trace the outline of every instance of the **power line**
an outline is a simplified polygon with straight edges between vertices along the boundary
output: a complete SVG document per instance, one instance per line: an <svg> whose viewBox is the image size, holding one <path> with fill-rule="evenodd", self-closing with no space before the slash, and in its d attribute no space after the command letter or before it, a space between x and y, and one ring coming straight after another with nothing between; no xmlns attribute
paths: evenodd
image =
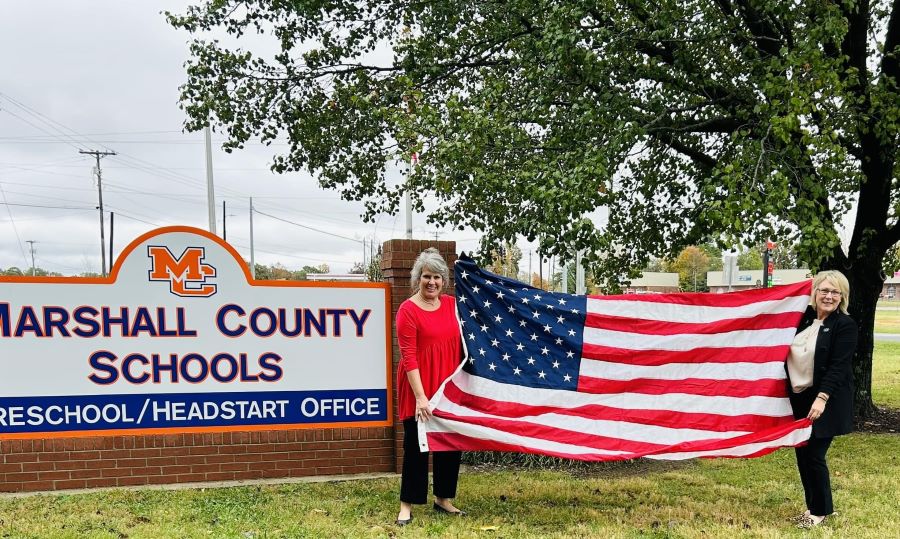
<svg viewBox="0 0 900 539"><path fill-rule="evenodd" d="M344 236L304 225L285 219L254 209L254 212L295 226L316 232L339 238L362 244L362 241L357 239Z"/></svg>
<svg viewBox="0 0 900 539"><path fill-rule="evenodd" d="M5 206L33 207L38 208L56 209L77 210L85 211L88 210L97 210L93 207L84 207L62 206L40 205L33 204L15 203L11 203L5 202L5 195L4 198L4 202L0 203ZM0 190L2 190L1 186Z"/></svg>

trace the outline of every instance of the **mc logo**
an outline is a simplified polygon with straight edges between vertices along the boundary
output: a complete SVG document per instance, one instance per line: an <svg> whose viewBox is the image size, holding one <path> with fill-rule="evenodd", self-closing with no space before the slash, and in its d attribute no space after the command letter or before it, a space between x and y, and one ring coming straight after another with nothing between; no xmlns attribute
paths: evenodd
<svg viewBox="0 0 900 539"><path fill-rule="evenodd" d="M216 276L216 269L211 265L202 263L205 253L205 249L201 247L187 247L180 257L176 258L167 246L148 246L148 255L152 262L149 277L149 281L168 281L170 285L170 292L180 297L209 297L215 294L217 290L217 285L206 283L207 279Z"/></svg>

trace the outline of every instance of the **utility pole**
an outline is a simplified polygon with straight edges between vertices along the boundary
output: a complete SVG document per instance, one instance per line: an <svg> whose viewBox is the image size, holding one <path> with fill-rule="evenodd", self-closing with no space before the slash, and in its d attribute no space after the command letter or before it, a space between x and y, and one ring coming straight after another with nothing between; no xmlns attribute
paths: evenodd
<svg viewBox="0 0 900 539"><path fill-rule="evenodd" d="M27 241L25 242L30 244L30 249L32 265L32 277L36 276L35 275L35 269L34 248L34 243L36 243L36 241L32 240L25 240Z"/></svg>
<svg viewBox="0 0 900 539"><path fill-rule="evenodd" d="M114 264L113 250L114 248L114 212L110 212L110 229L109 252L109 266L111 271Z"/></svg>
<svg viewBox="0 0 900 539"><path fill-rule="evenodd" d="M251 276L255 281L256 275L255 267L254 244L253 221L253 204L252 197L250 197L250 209L249 213L250 219L250 270Z"/></svg>
<svg viewBox="0 0 900 539"><path fill-rule="evenodd" d="M107 275L106 268L106 253L104 225L104 212L102 194L102 174L100 164L101 157L116 155L116 152L110 151L84 150L79 150L80 154L94 155L96 162L96 174L97 180L100 221L101 260L101 275L105 277Z"/></svg>
<svg viewBox="0 0 900 539"><path fill-rule="evenodd" d="M222 213L223 217L223 241L227 241L226 222L226 202L224 199L222 202L223 209Z"/></svg>
<svg viewBox="0 0 900 539"><path fill-rule="evenodd" d="M211 132L208 125L205 130L206 164L207 186L208 206L209 230L214 236L216 233L216 226L213 175L212 159L211 136Z"/></svg>

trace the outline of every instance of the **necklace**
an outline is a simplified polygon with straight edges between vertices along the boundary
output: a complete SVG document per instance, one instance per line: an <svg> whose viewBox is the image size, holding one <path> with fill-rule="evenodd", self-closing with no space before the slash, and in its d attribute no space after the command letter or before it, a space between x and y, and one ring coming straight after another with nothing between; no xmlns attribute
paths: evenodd
<svg viewBox="0 0 900 539"><path fill-rule="evenodd" d="M419 296L421 300L424 304L425 304L433 307L439 304L439 298L435 298L434 300L429 300L423 295L422 295L420 291Z"/></svg>

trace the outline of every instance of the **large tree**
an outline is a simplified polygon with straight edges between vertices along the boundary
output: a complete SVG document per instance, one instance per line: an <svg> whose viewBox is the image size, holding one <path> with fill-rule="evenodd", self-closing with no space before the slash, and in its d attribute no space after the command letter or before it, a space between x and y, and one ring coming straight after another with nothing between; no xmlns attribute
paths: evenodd
<svg viewBox="0 0 900 539"><path fill-rule="evenodd" d="M336 0L314 1L214 0L169 17L171 24L194 34L182 98L191 131L210 124L227 135L226 149L239 148L252 139L289 142L273 161L274 171L308 170L348 199L365 200L370 213L397 210L402 191L409 190L418 209L425 194L441 200L431 219L440 224L471 227L484 232L485 248L520 235L541 241L541 252L572 258L576 249L584 249L598 279L613 279L646 264L650 255L674 254L687 245L718 237L747 245L772 241L796 243L799 256L813 269L836 268L848 274L853 292L849 309L861 328L855 368L858 411L871 413L872 328L884 254L898 241L898 123L900 119L900 5L899 1L779 0L429 0ZM386 170L417 152L420 164L405 186L388 182ZM609 219L601 228L582 218L602 206ZM838 230L845 216L853 232L843 248ZM224 40L209 39L207 30L231 34ZM247 32L264 36L242 43ZM251 42L255 52L238 47Z"/></svg>

